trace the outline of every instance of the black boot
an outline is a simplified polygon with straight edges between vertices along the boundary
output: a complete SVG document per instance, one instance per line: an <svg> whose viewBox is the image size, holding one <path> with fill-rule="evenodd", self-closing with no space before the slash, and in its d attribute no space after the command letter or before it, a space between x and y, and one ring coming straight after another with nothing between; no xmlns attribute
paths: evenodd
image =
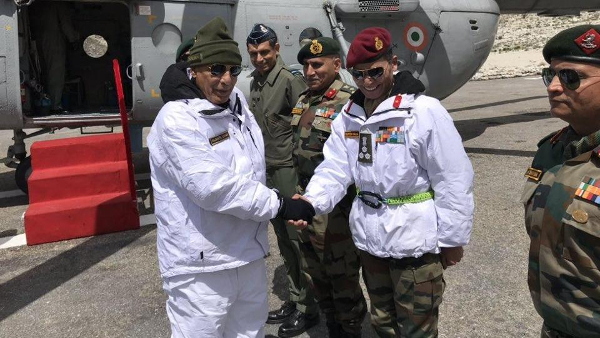
<svg viewBox="0 0 600 338"><path fill-rule="evenodd" d="M296 310L296 303L290 301L286 301L279 309L272 311L268 312L268 318L266 322L268 324L273 324L282 323L288 319L292 313Z"/></svg>
<svg viewBox="0 0 600 338"><path fill-rule="evenodd" d="M297 310L279 327L278 336L282 338L294 337L299 335L314 326L318 324L319 320L319 314L307 315Z"/></svg>

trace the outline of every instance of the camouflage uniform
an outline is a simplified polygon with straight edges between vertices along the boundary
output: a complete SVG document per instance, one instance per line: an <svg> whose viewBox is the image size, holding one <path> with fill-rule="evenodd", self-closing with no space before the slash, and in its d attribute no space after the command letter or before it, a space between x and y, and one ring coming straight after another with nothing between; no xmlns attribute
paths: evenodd
<svg viewBox="0 0 600 338"><path fill-rule="evenodd" d="M443 269L439 254L426 254L418 258L411 257L400 259L377 257L361 250L361 259L363 266L363 274L370 298L372 326L380 337L395 337L414 338L437 337L439 308L445 287L445 282L443 278Z"/></svg>
<svg viewBox="0 0 600 338"><path fill-rule="evenodd" d="M290 125L292 116L291 111L298 98L306 87L302 77L294 75L285 65L282 59L278 57L275 67L267 74L260 74L256 69L252 74L249 105L262 131L265 145L266 168L267 174L267 187L278 189L280 193L286 196L292 196L296 190L296 170L293 166L292 155L292 131ZM300 251L297 231L295 227L287 225L283 219L277 218L271 220L277 237L278 246L284 262L289 283L289 299L295 303L298 310L306 314L313 314L318 312L314 297L301 271Z"/></svg>
<svg viewBox="0 0 600 338"><path fill-rule="evenodd" d="M341 336L340 327L346 333L356 336L360 336L362 322L366 313L366 303L359 283L360 275L360 259L349 228L349 214L352 202L356 194L354 186L351 186L347 195L329 214L315 217L313 222L300 238L302 255L303 270L314 289L320 308L326 315L330 332L337 332ZM330 134L330 126L335 114L339 112L356 88L347 85L338 79L321 95L312 95L308 92L303 93L293 111L292 125L294 132L294 160L297 165L299 177L298 192L302 194L315 169L323 160L323 145ZM308 241L302 238L311 238Z"/></svg>
<svg viewBox="0 0 600 338"><path fill-rule="evenodd" d="M563 338L572 337L600 337L600 210L598 202L593 201L594 197L600 195L595 180L600 179L600 131L579 140L567 140L569 130L564 130L555 135L542 141L531 168L526 172L528 177L522 199L525 204L525 217L526 229L531 239L529 259L528 284L535 308L544 320L541 337ZM549 149L554 149L557 156L553 156ZM561 155L556 148L564 148Z"/></svg>

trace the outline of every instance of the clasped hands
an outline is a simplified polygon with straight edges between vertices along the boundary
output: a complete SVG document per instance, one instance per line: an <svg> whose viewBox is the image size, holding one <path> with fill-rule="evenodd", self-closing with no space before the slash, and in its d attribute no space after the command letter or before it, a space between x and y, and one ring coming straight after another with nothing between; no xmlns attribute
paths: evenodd
<svg viewBox="0 0 600 338"><path fill-rule="evenodd" d="M300 229L303 229L312 223L312 219L315 215L315 211L311 203L306 198L296 193L293 197L280 197L280 207L277 216L287 220L288 225L292 225Z"/></svg>

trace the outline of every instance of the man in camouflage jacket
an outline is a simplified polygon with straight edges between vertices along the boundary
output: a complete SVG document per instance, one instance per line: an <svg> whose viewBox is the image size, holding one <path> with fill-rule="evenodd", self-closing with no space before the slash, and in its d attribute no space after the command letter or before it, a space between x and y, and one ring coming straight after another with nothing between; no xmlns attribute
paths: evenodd
<svg viewBox="0 0 600 338"><path fill-rule="evenodd" d="M358 251L353 243L348 221L352 202L356 192L352 185L347 195L329 214L315 217L311 226L300 235L303 271L311 282L321 309L325 314L330 337L359 337L363 320L366 313L366 304L359 282L360 259ZM307 44L299 51L298 62L304 65L304 75L309 88L302 94L293 110L292 126L294 133L294 148L293 157L298 171L299 193L303 193L316 168L323 160L323 146L331 132L331 123L356 89L341 81L339 74L341 64L339 43L330 37L320 37Z"/></svg>
<svg viewBox="0 0 600 338"><path fill-rule="evenodd" d="M526 229L531 239L529 259L528 284L535 308L544 320L541 338L600 337L600 123L600 26L585 25L564 30L551 39L544 48L543 54L550 67L543 70L543 79L546 85L551 106L551 115L566 121L570 125L542 140L531 167L526 172L527 181L522 199L525 205L525 217Z"/></svg>

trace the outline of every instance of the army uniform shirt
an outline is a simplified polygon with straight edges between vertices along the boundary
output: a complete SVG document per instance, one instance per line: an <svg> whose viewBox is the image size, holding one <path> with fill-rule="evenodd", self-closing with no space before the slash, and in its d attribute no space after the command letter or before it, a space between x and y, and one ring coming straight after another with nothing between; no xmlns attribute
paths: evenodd
<svg viewBox="0 0 600 338"><path fill-rule="evenodd" d="M296 105L292 110L292 120L291 124L294 132L294 150L293 155L300 179L300 185L304 188L314 173L315 168L323 161L323 147L325 142L331 133L331 124L341 111L342 107L348 102L350 95L357 89L346 84L339 80L335 80L327 90L321 95L311 97L308 92L303 93L300 97Z"/></svg>
<svg viewBox="0 0 600 338"><path fill-rule="evenodd" d="M301 93L307 88L301 76L294 75L285 65L282 59L278 57L275 67L267 74L261 75L256 69L252 74L253 79L250 86L250 109L255 116L264 138L267 170L274 168L292 167L293 135L291 125L292 116L291 112Z"/></svg>
<svg viewBox="0 0 600 338"><path fill-rule="evenodd" d="M600 333L600 161L600 147L589 150L592 146L569 153L569 145L565 150L565 161L538 174L530 168L527 172L528 177L522 199L525 204L525 220L526 228L531 240L529 255L528 284L535 308L544 320L547 327L574 337L598 337ZM576 143L585 144L585 138ZM543 150L541 145L538 153Z"/></svg>

